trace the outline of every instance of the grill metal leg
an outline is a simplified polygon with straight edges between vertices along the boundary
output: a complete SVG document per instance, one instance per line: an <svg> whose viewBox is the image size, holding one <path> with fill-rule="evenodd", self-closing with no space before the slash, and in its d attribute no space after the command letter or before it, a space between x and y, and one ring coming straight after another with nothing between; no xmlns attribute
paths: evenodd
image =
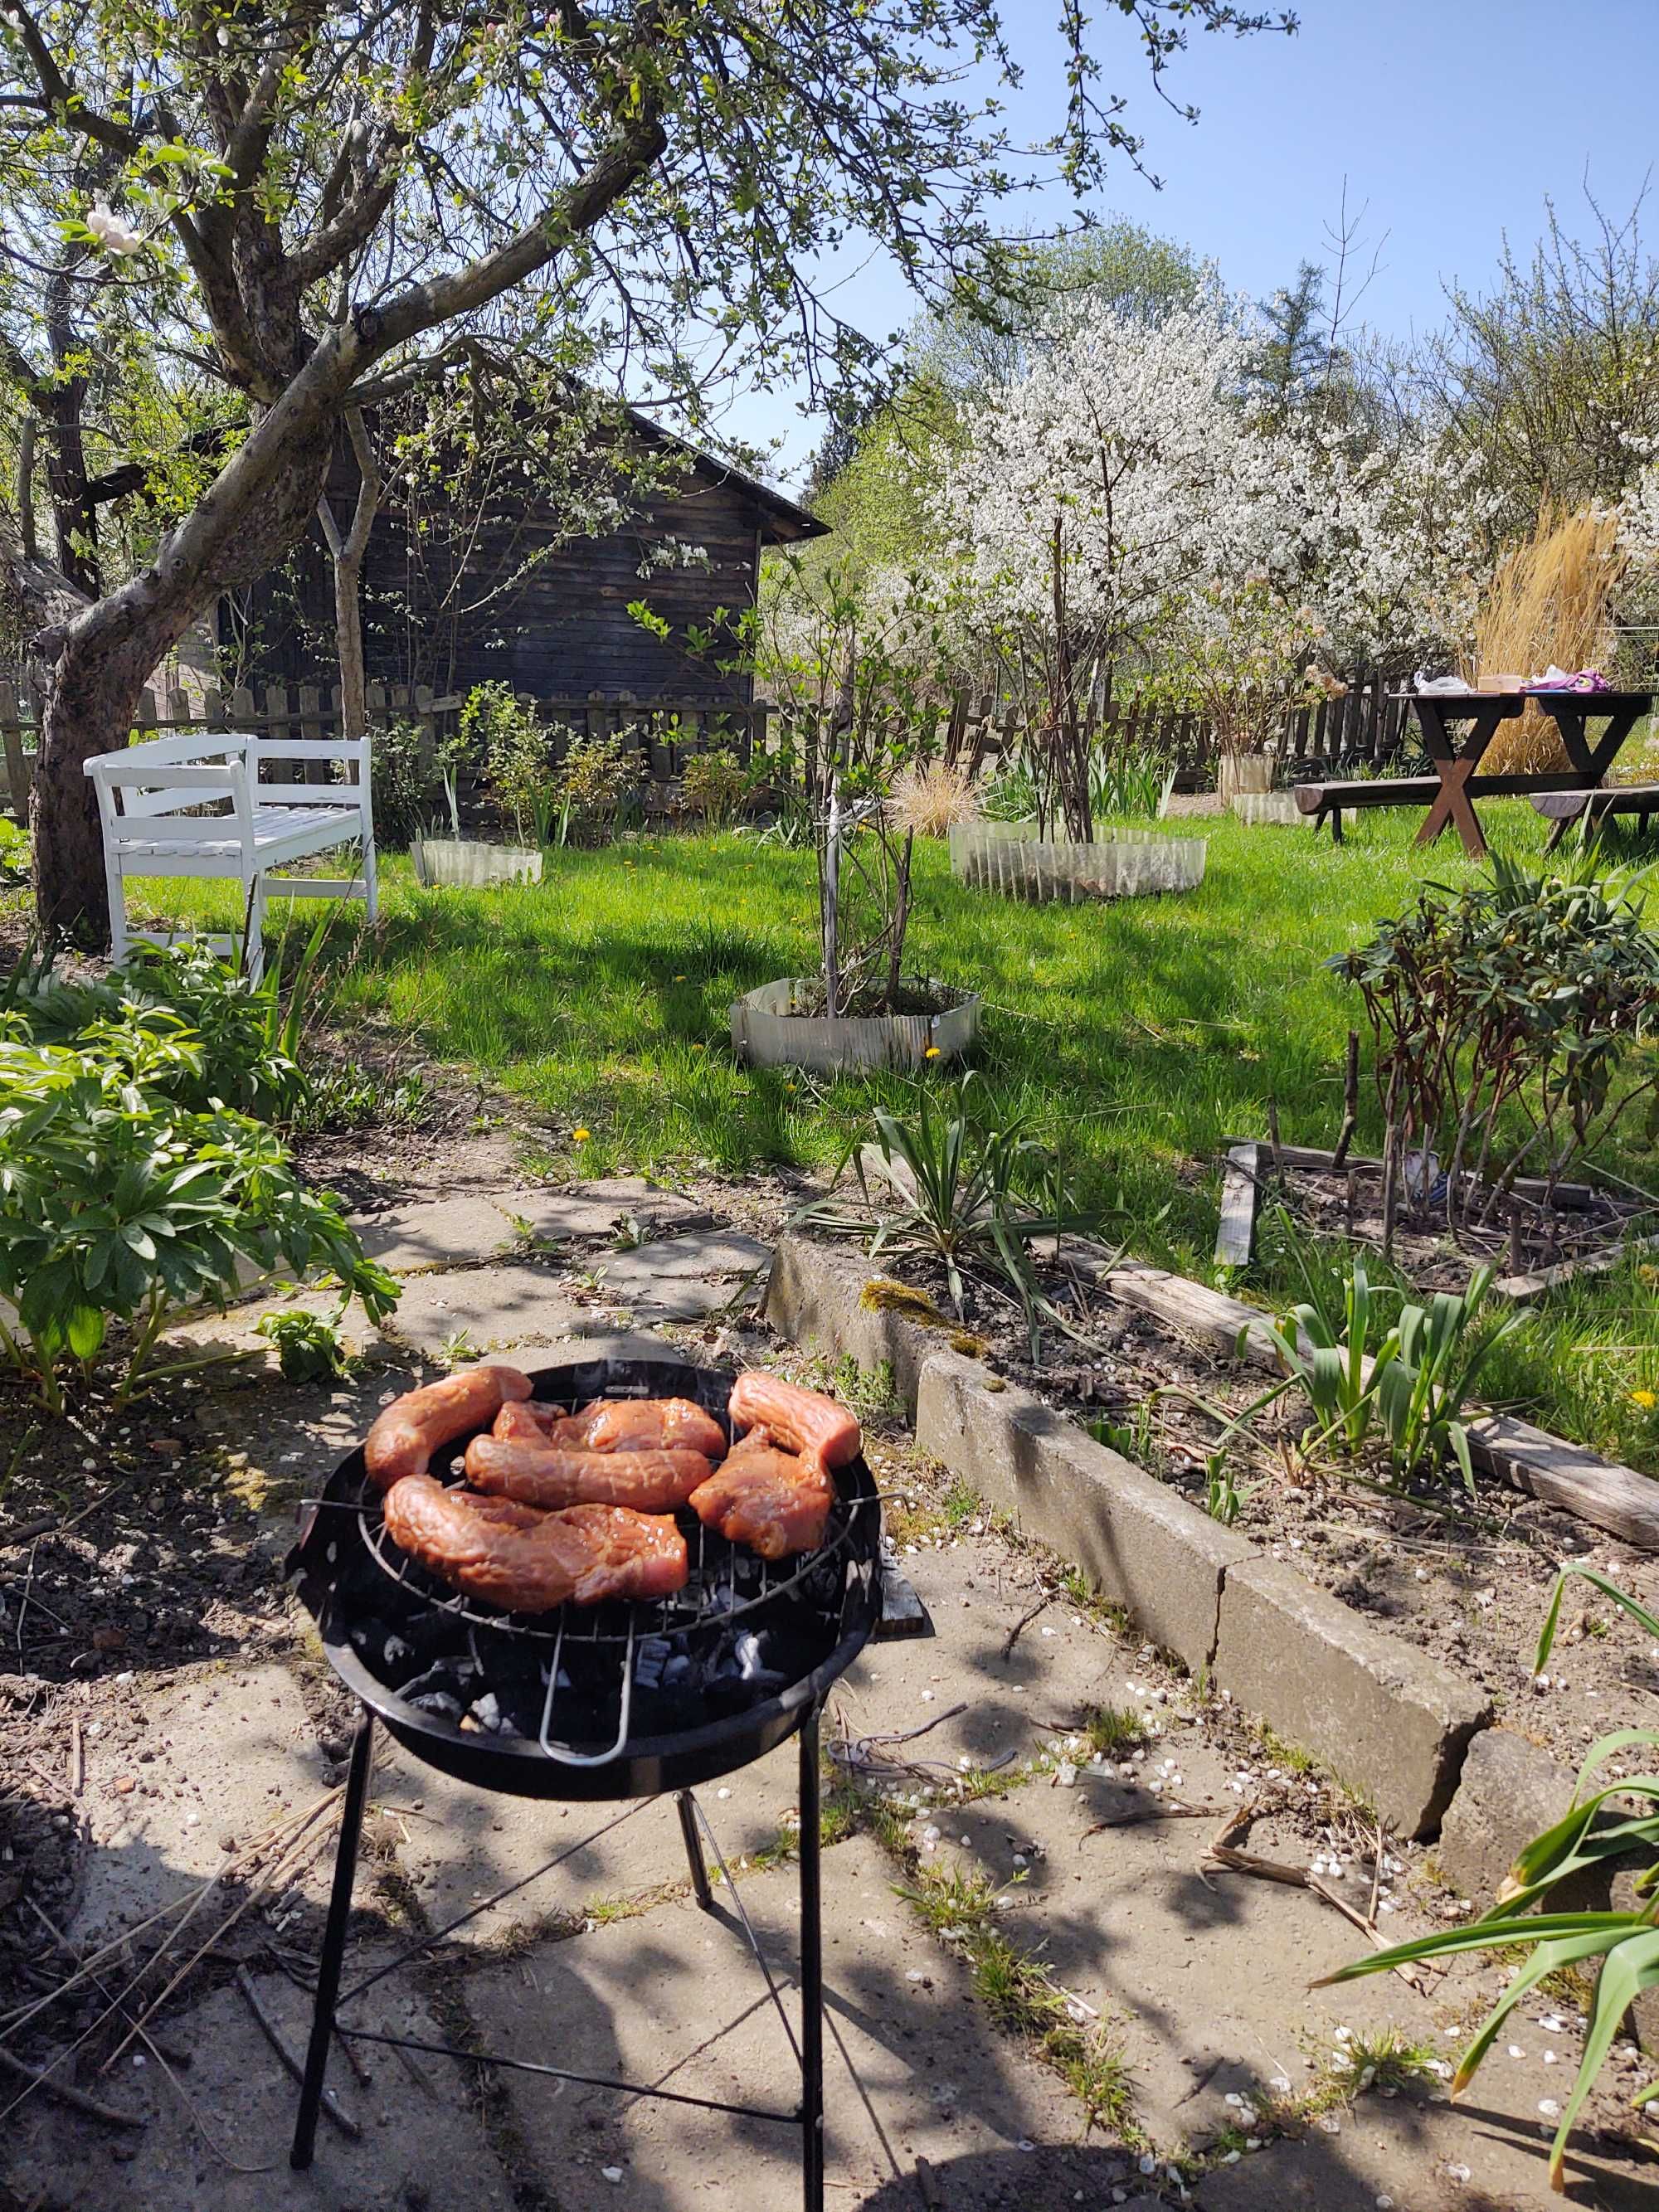
<svg viewBox="0 0 1659 2212"><path fill-rule="evenodd" d="M351 1750L329 1908L320 1955L313 2021L306 2058L298 2115L290 2154L290 2166L303 2172L312 2162L340 1980L359 1843L372 1761L374 1716L366 1706L362 1712Z"/></svg>
<svg viewBox="0 0 1659 2212"><path fill-rule="evenodd" d="M812 1706L799 1732L799 1890L801 1910L801 2030L804 2212L823 2212L824 2196L824 2153L823 2124L823 2018L818 1708Z"/></svg>
<svg viewBox="0 0 1659 2212"><path fill-rule="evenodd" d="M713 1904L712 1890L702 1847L697 1832L696 1812L690 1791L681 1791L677 1794L676 1803L694 1893L700 1909L710 1911Z"/></svg>

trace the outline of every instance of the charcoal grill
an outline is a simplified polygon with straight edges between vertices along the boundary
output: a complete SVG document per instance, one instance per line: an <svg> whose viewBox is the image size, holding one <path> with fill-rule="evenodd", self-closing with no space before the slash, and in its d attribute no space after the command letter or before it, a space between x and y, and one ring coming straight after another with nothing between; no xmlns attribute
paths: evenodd
<svg viewBox="0 0 1659 2212"><path fill-rule="evenodd" d="M517 1616L457 1594L399 1551L387 1534L359 1446L343 1462L307 1515L288 1566L335 1670L360 1701L290 2164L303 2170L312 2160L331 2034L480 2063L477 2051L368 2030L339 2015L356 1998L665 1795L674 1795L694 1895L704 1911L714 1904L704 1839L719 1865L801 2075L800 2103L787 2112L696 2096L489 2053L483 2063L799 2128L806 2212L821 2212L823 2188L818 1715L826 1691L871 1637L881 1612L879 1497L862 1457L836 1473L837 1495L821 1548L805 1558L769 1564L679 1512L691 1569L685 1589L668 1598ZM483 1790L533 1797L629 1802L600 1826L342 1991L344 1946L377 1723L423 1764ZM793 1733L799 1738L800 2036L798 2039L695 1787L759 1758ZM569 1411L595 1397L686 1397L702 1405L731 1433L726 1407L734 1376L672 1361L601 1358L532 1373L535 1398ZM436 1474L463 1453L470 1431L447 1448Z"/></svg>

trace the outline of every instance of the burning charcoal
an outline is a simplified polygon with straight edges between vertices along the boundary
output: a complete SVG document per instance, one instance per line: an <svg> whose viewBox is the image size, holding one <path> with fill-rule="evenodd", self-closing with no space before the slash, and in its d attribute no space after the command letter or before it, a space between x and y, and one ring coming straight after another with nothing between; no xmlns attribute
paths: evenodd
<svg viewBox="0 0 1659 2212"><path fill-rule="evenodd" d="M509 1732L498 1700L493 1692L487 1691L473 1699L470 1711L481 1727L493 1733Z"/></svg>
<svg viewBox="0 0 1659 2212"><path fill-rule="evenodd" d="M416 1709L429 1715L459 1723L464 1716L466 1709L459 1698L441 1692L433 1692L407 1698L405 1701Z"/></svg>
<svg viewBox="0 0 1659 2212"><path fill-rule="evenodd" d="M665 1670L673 1657L673 1649L668 1638L653 1637L643 1639L637 1647L634 1671L636 1687L655 1690L662 1686L665 1678Z"/></svg>

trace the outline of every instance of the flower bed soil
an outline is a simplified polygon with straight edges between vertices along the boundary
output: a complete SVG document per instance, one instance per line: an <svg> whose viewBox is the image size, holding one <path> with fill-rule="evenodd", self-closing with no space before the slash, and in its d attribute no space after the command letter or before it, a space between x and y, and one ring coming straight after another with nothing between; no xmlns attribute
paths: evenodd
<svg viewBox="0 0 1659 2212"><path fill-rule="evenodd" d="M1568 1765L1613 1727L1659 1724L1659 1646L1584 1582L1570 1586L1545 1687L1534 1683L1533 1660L1551 1586L1559 1565L1570 1558L1593 1564L1652 1609L1659 1609L1659 1558L1623 1544L1542 1501L1484 1482L1468 1499L1454 1473L1418 1497L1381 1495L1366 1485L1387 1475L1376 1458L1352 1469L1330 1451L1310 1462L1299 1448L1310 1416L1301 1394L1291 1389L1255 1421L1249 1438L1235 1438L1228 1464L1247 1496L1233 1526L1267 1553L1451 1668L1490 1696L1498 1718ZM939 1276L907 1267L906 1279L926 1291L951 1328L1008 1379L1034 1391L1201 1508L1206 1501L1206 1462L1221 1427L1270 1388L1271 1377L1215 1354L1094 1287L1053 1277L1043 1286L1087 1343L1047 1327L1035 1363L1019 1311L998 1297L981 1296L957 1330Z"/></svg>
<svg viewBox="0 0 1659 2212"><path fill-rule="evenodd" d="M1490 1223L1471 1222L1449 1232L1443 1210L1397 1211L1392 1248L1392 1263L1422 1291L1462 1291L1474 1266L1487 1263L1503 1278L1616 1254L1627 1237L1651 1232L1659 1224L1659 1209L1635 1197L1581 1183L1569 1186L1573 1203L1498 1202ZM1382 1250L1383 1240L1383 1182L1381 1164L1365 1160L1343 1170L1291 1162L1263 1185L1261 1202L1264 1217L1275 1203L1283 1205L1297 1227L1318 1237L1347 1241ZM1265 1144L1259 1152L1264 1176L1271 1176L1271 1154Z"/></svg>

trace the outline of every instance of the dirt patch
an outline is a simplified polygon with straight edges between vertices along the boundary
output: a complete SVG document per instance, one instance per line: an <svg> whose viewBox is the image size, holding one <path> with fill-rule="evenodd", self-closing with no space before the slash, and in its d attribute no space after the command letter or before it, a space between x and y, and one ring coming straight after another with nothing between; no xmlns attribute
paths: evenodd
<svg viewBox="0 0 1659 2212"><path fill-rule="evenodd" d="M1569 1764L1614 1727L1659 1724L1659 1646L1584 1582L1568 1586L1560 1635L1540 1687L1532 1664L1552 1583L1563 1560L1593 1563L1649 1607L1659 1607L1659 1561L1538 1500L1486 1485L1470 1500L1454 1474L1410 1495L1385 1492L1386 1465L1375 1455L1352 1465L1329 1449L1310 1456L1302 1447L1310 1416L1299 1392L1290 1391L1231 1442L1226 1465L1241 1493L1234 1526L1273 1556L1480 1686L1510 1725ZM1261 1395L1272 1379L1218 1357L1082 1281L1049 1278L1042 1286L1077 1336L1048 1322L1035 1360L1019 1309L995 1293L970 1297L963 1320L995 1368L1089 1427L1096 1436L1204 1508L1210 1482L1207 1462L1223 1428ZM955 1323L941 1275L913 1266L903 1272Z"/></svg>
<svg viewBox="0 0 1659 2212"><path fill-rule="evenodd" d="M1422 1291L1462 1291L1475 1265L1490 1264L1500 1276L1526 1273L1619 1252L1628 1237L1655 1227L1654 1206L1602 1188L1571 1185L1576 1202L1549 1205L1519 1198L1494 1202L1491 1221L1481 1222L1479 1209L1452 1234L1437 1206L1396 1211L1392 1239L1392 1262ZM1381 1164L1364 1160L1346 1171L1287 1164L1271 1188L1270 1198L1285 1206L1294 1223L1311 1234L1382 1249L1384 1238L1384 1186ZM1264 1170L1272 1164L1267 1146L1261 1152Z"/></svg>

